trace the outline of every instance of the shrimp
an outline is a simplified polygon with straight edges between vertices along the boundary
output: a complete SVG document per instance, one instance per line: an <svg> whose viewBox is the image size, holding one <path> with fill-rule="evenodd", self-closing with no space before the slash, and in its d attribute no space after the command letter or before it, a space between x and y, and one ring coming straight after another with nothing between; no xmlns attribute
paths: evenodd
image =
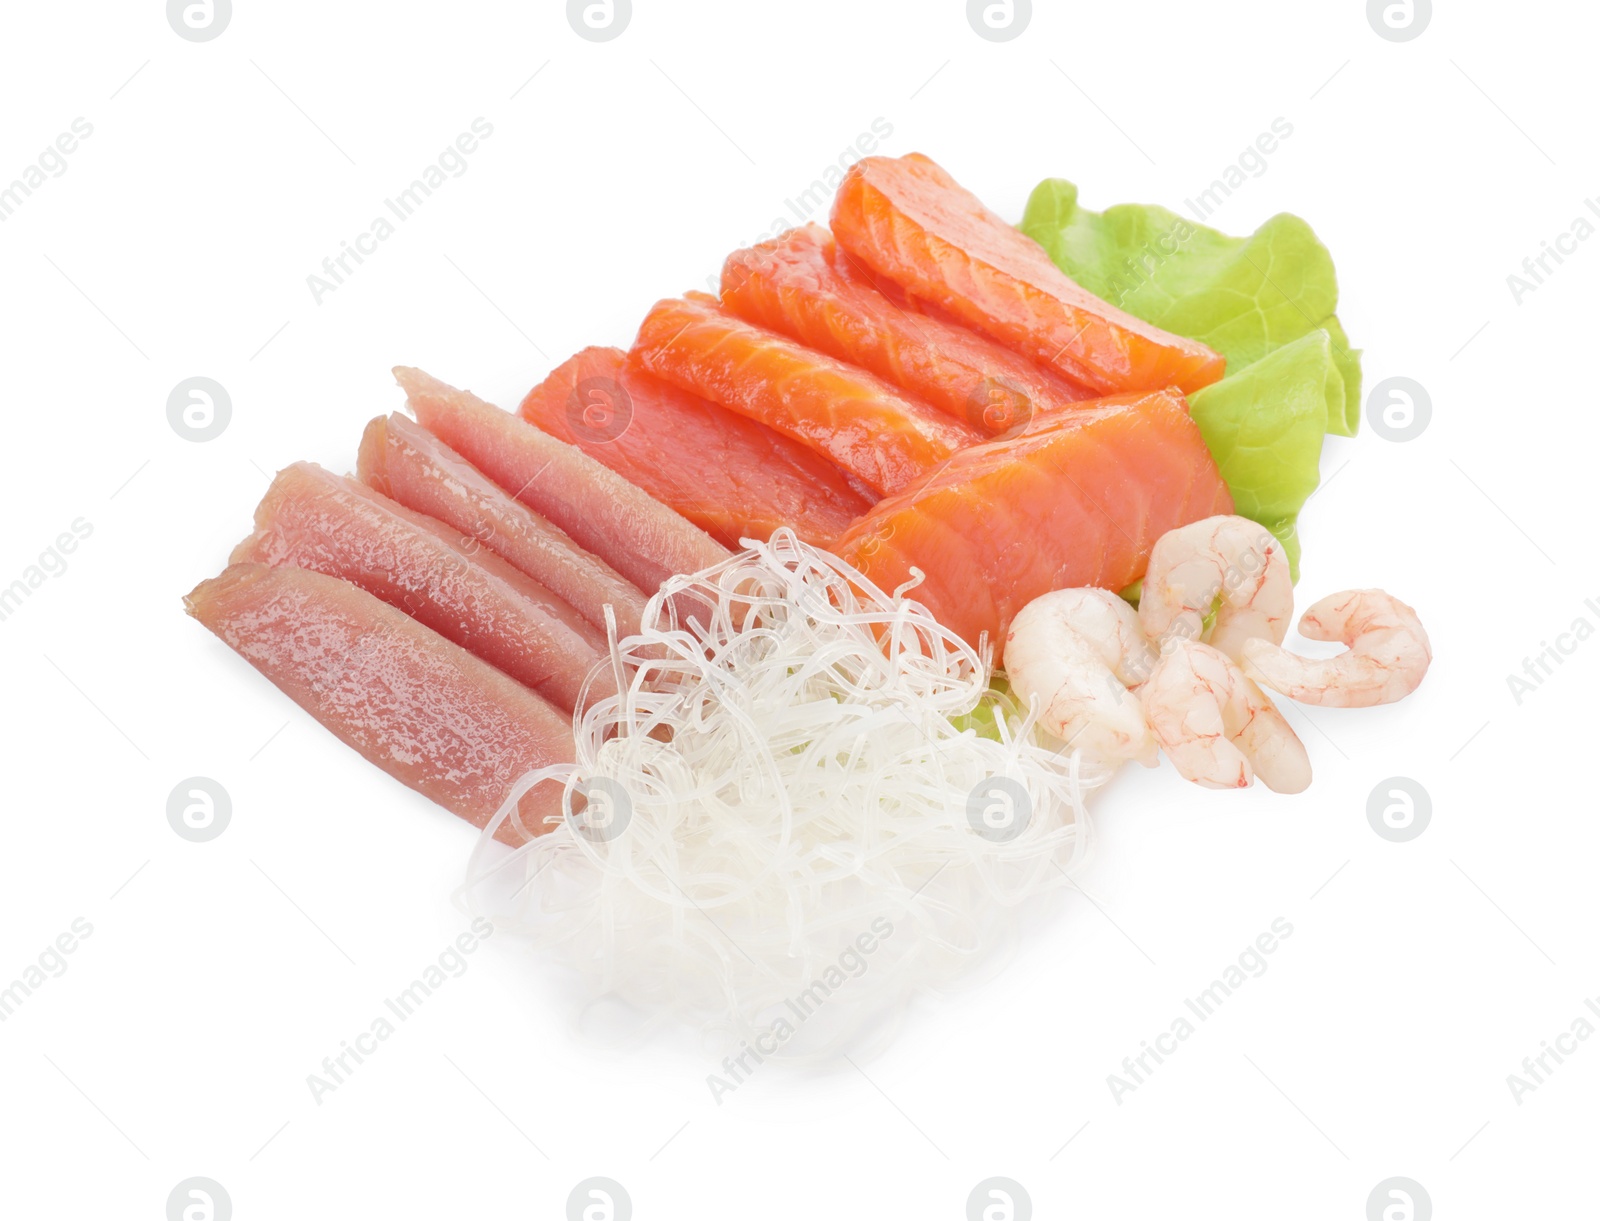
<svg viewBox="0 0 1600 1221"><path fill-rule="evenodd" d="M1220 514L1165 533L1154 544L1143 585L1138 616L1145 635L1165 652L1177 640L1201 640L1204 621L1220 596L1221 602L1207 642L1237 662L1243 642L1256 637L1280 644L1286 636L1293 607L1293 590L1288 563L1281 543L1259 524L1242 517Z"/></svg>
<svg viewBox="0 0 1600 1221"><path fill-rule="evenodd" d="M1006 674L1016 694L1025 704L1037 702L1040 722L1051 734L1112 765L1134 758L1149 767L1156 763L1156 746L1139 703L1126 686L1147 676L1156 661L1154 651L1139 629L1136 611L1118 595L1101 588L1055 590L1030 602L1012 619L1005 645Z"/></svg>
<svg viewBox="0 0 1600 1221"><path fill-rule="evenodd" d="M1251 677L1298 702L1333 707L1364 707L1393 702L1411 693L1421 682L1433 658L1428 638L1415 610L1380 589L1346 591L1325 597L1307 610L1300 621L1299 633L1311 640L1342 642L1348 651L1328 658L1303 658L1265 640L1247 641L1243 647L1242 667Z"/></svg>
<svg viewBox="0 0 1600 1221"><path fill-rule="evenodd" d="M1311 768L1304 745L1268 697L1231 659L1213 646L1181 639L1163 656L1139 694L1152 733L1182 776L1210 788L1248 787L1257 775L1269 789L1282 793L1299 793L1311 783Z"/></svg>

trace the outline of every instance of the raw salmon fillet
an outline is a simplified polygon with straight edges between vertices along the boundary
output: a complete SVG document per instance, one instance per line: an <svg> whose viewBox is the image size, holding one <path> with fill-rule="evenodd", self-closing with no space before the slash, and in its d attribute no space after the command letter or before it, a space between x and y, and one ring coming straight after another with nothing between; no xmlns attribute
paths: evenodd
<svg viewBox="0 0 1600 1221"><path fill-rule="evenodd" d="M693 573L727 559L730 551L688 520L574 446L561 441L522 419L441 382L418 369L398 368L393 371L421 425L531 509L543 516L650 595L671 575Z"/></svg>
<svg viewBox="0 0 1600 1221"><path fill-rule="evenodd" d="M358 459L358 477L371 488L410 509L439 520L499 556L574 608L599 632L605 633L604 606L613 606L620 635L637 632L645 606L645 595L623 576L573 541L566 533L516 500L470 463L410 418L397 414L371 420L363 436Z"/></svg>
<svg viewBox="0 0 1600 1221"><path fill-rule="evenodd" d="M1225 358L1203 345L1159 330L1085 291L1056 267L1040 246L997 216L928 157L914 153L900 158L868 157L853 165L842 182L832 210L832 229L841 247L910 293L1029 358L1058 370L1070 379L1103 394L1177 387L1188 394L1223 377Z"/></svg>
<svg viewBox="0 0 1600 1221"><path fill-rule="evenodd" d="M299 463L280 471L255 512L255 532L235 549L230 562L310 569L349 581L414 618L570 712L576 706L586 678L606 654L605 638L572 608L528 576L451 528L407 509L362 484L308 463ZM590 699L614 692L614 681L605 670Z"/></svg>
<svg viewBox="0 0 1600 1221"><path fill-rule="evenodd" d="M891 287L886 292L864 266L841 249L825 227L809 224L728 257L721 276L722 307L749 322L777 331L810 347L866 369L905 392L992 436L1024 423L1037 410L1059 410L1074 401L1095 397L1095 392L1041 368L1028 359L963 326L925 312Z"/></svg>
<svg viewBox="0 0 1600 1221"><path fill-rule="evenodd" d="M652 376L619 349L591 347L572 357L529 393L520 409L522 416L553 436L575 445L734 549L746 535L765 541L780 526L791 526L803 540L826 547L871 505L838 468L811 449L782 434Z"/></svg>
<svg viewBox="0 0 1600 1221"><path fill-rule="evenodd" d="M640 329L633 351L643 366L657 376L770 427L818 451L879 494L895 493L931 471L957 450L984 438L984 433L902 393L873 374L726 313L706 294L690 293L685 299L664 299L652 309Z"/></svg>
<svg viewBox="0 0 1600 1221"><path fill-rule="evenodd" d="M571 721L538 695L435 632L348 582L307 570L234 563L219 576L201 583L184 600L189 612L341 740L396 779L480 828L497 812L514 781L530 770L575 760ZM560 814L559 786L546 784L526 794L496 836L514 845L551 828L545 819Z"/></svg>
<svg viewBox="0 0 1600 1221"><path fill-rule="evenodd" d="M975 646L986 632L999 661L1010 620L1026 603L1051 590L1091 586L1121 590L1143 575L1153 543L1166 531L1204 517L1232 512L1232 498L1180 395L1163 391L1084 403L1027 431L965 449L915 489L881 502L840 540L836 552L886 591L910 580L915 565L927 579L909 595L925 603L938 619Z"/></svg>

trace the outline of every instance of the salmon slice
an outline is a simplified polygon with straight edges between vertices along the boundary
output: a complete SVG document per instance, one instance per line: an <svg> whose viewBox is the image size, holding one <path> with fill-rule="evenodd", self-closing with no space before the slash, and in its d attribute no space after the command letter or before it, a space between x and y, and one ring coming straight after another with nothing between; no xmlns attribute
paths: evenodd
<svg viewBox="0 0 1600 1221"><path fill-rule="evenodd" d="M985 632L1001 661L1005 634L1014 615L1031 600L1055 589L1097 586L1119 591L1142 576L1155 540L1170 529L1232 509L1231 496L1181 397L1173 390L1087 402L1020 433L965 449L915 489L881 502L841 539L836 552L886 591L911 579L913 565L927 578L910 596L924 602L939 620L975 646Z"/></svg>
<svg viewBox="0 0 1600 1221"><path fill-rule="evenodd" d="M928 157L913 153L900 158L868 157L852 166L841 184L832 212L832 229L840 245L874 271L996 341L1104 395L1177 386L1187 394L1223 377L1225 358L1205 346L1155 328L1087 292L1054 266L1042 247L994 214Z"/></svg>
<svg viewBox="0 0 1600 1221"><path fill-rule="evenodd" d="M889 286L887 291L818 224L809 224L728 257L721 276L722 307L749 322L777 331L814 349L865 368L901 390L992 436L1024 423L1037 410L1059 410L1074 401L1095 398L1095 392L1040 368L1028 359L963 326L929 314Z"/></svg>
<svg viewBox="0 0 1600 1221"><path fill-rule="evenodd" d="M538 512L649 595L671 575L693 573L727 559L730 551L688 520L574 446L558 440L523 419L443 383L420 370L401 367L393 371L420 423L527 507Z"/></svg>
<svg viewBox="0 0 1600 1221"><path fill-rule="evenodd" d="M220 576L200 583L185 599L186 610L348 746L398 780L481 829L493 817L516 780L530 770L575 760L571 722L541 697L404 613L345 581L313 571L248 563L230 565ZM514 845L551 828L544 819L560 815L559 785L545 784L527 793L496 835Z"/></svg>
<svg viewBox="0 0 1600 1221"><path fill-rule="evenodd" d="M619 349L595 347L577 353L528 394L519 412L546 432L580 448L733 548L747 535L766 541L779 526L790 526L805 541L826 547L871 505L839 469L816 452L782 434L652 376Z"/></svg>
<svg viewBox="0 0 1600 1221"><path fill-rule="evenodd" d="M726 313L706 294L692 293L684 299L664 299L653 308L640 329L633 351L643 366L657 376L770 427L818 451L880 495L894 493L931 471L957 450L984 438L984 433L903 394L874 375Z"/></svg>
<svg viewBox="0 0 1600 1221"><path fill-rule="evenodd" d="M645 595L622 575L581 547L563 531L510 496L493 481L417 423L399 413L371 420L362 438L358 461L358 477L370 488L412 510L438 520L496 554L578 611L593 628L605 633L604 606L613 606L620 634L637 633L645 607Z"/></svg>
<svg viewBox="0 0 1600 1221"><path fill-rule="evenodd" d="M280 471L255 512L255 532L235 549L230 562L310 569L349 581L414 618L570 712L578 702L586 677L607 654L605 638L572 608L534 580L454 530L399 505L362 484L308 463L299 463ZM615 691L607 670L591 692L592 699Z"/></svg>

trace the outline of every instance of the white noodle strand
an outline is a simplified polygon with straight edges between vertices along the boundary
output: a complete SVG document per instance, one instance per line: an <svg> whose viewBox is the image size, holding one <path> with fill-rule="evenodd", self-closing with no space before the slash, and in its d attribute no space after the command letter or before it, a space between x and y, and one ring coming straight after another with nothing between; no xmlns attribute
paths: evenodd
<svg viewBox="0 0 1600 1221"><path fill-rule="evenodd" d="M696 1022L730 1044L759 1039L763 1051L800 1058L842 1050L874 1026L890 1028L914 993L943 986L1014 943L1019 910L1028 899L1064 886L1089 845L1084 795L1106 778L1047 742L1007 696L990 689L987 650L974 650L905 593L923 574L889 597L837 558L782 531L700 574L673 578L649 603L642 633L610 644L621 694L597 701L576 725L576 763L525 775L478 842L464 888L473 907L577 970L597 998L619 999L650 1017ZM528 788L548 782L563 787L563 823L512 853L491 838ZM979 833L969 813L976 793L1022 813L1026 824L1012 838ZM988 735L967 723L982 704Z"/></svg>

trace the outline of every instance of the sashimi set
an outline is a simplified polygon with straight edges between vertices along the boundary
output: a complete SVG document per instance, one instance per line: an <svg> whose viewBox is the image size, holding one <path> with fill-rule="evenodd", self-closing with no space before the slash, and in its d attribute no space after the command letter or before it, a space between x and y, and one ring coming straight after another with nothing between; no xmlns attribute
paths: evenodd
<svg viewBox="0 0 1600 1221"><path fill-rule="evenodd" d="M950 979L1003 943L1025 899L1061 885L1088 843L1084 796L1123 762L1167 759L1197 784L1300 792L1312 779L1307 752L1267 691L1304 703L1360 707L1400 699L1420 683L1432 657L1416 612L1382 590L1341 591L1316 602L1299 622L1303 636L1349 646L1330 658L1285 650L1299 565L1298 512L1314 487L1324 433L1354 433L1360 364L1337 321L1331 262L1302 221L1277 216L1250 239L1231 239L1157 208L1080 209L1071 183L1046 181L1014 229L924 155L859 160L840 184L828 228L809 224L727 258L718 296L692 292L650 308L630 349L589 347L552 371L512 414L409 367L395 370L411 411L370 421L351 478L300 462L278 473L226 570L188 595L188 611L336 735L391 775L483 830L467 897L644 1014L695 1014L764 1049L838 1046L920 989ZM875 953L872 976L822 988L833 1016L806 1033L774 1011L853 954Z"/></svg>

